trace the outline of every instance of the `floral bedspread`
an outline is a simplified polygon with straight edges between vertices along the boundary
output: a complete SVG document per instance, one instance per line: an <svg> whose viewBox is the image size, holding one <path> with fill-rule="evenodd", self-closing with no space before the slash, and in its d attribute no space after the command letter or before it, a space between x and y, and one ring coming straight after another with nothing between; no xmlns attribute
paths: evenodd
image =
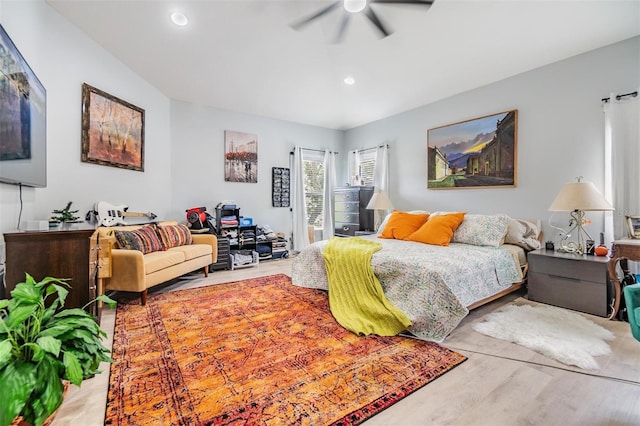
<svg viewBox="0 0 640 426"><path fill-rule="evenodd" d="M407 241L384 239L367 236L383 244L383 248L372 256L371 263L387 297L394 305L406 313L413 323L408 330L419 339L442 342L469 312L466 306L497 293L522 279L521 269L507 249L500 247L485 247L454 243L446 247L436 246ZM293 260L292 273L292 283L299 286L329 290L322 254L326 241L320 241L302 250Z"/></svg>

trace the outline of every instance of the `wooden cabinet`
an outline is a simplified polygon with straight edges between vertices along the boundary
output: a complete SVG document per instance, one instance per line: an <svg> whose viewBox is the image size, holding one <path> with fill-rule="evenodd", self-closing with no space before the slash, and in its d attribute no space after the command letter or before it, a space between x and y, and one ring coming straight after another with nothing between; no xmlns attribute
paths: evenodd
<svg viewBox="0 0 640 426"><path fill-rule="evenodd" d="M373 195L374 187L356 186L352 187L342 187L334 189L334 209L335 235L342 236L354 236L357 231L372 231L374 227L374 211L365 209Z"/></svg>
<svg viewBox="0 0 640 426"><path fill-rule="evenodd" d="M561 253L542 249L528 253L529 274L528 279L528 299L535 301L575 310L603 317L607 316L608 287L607 270L608 258L588 255L579 255L568 253Z"/></svg>
<svg viewBox="0 0 640 426"><path fill-rule="evenodd" d="M90 261L97 259L90 259L90 239L96 228L79 225L63 225L63 228L44 231L30 231L5 233L4 237L6 245L6 271L5 275L7 295L19 283L24 281L25 273L29 273L38 281L47 276L71 279L67 282L71 287L67 297L65 307L82 307L96 296L95 284L90 278Z"/></svg>

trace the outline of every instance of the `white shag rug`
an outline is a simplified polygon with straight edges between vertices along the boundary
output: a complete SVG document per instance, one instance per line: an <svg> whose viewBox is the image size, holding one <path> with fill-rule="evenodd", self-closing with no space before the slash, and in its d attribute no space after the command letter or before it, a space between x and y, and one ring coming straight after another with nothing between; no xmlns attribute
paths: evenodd
<svg viewBox="0 0 640 426"><path fill-rule="evenodd" d="M585 369L599 369L598 364L593 356L610 354L611 350L605 340L613 340L614 334L577 313L563 309L550 306L509 305L499 311L486 315L483 323L476 323L472 325L473 329L483 334L496 338L509 341L526 347L567 365L573 365Z"/></svg>

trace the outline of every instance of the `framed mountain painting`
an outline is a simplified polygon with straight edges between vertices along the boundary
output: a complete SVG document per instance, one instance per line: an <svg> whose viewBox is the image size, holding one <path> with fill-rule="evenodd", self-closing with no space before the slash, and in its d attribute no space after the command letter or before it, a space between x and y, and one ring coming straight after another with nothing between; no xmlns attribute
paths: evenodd
<svg viewBox="0 0 640 426"><path fill-rule="evenodd" d="M512 187L516 187L517 165L517 110L511 110L429 129L427 133L427 189L446 189Z"/></svg>

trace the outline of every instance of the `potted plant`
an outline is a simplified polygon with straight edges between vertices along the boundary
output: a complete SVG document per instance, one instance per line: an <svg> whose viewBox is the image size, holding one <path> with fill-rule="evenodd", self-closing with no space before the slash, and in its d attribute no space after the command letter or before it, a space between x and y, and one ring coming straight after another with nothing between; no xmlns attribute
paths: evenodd
<svg viewBox="0 0 640 426"><path fill-rule="evenodd" d="M65 381L79 386L83 380L97 374L100 362L111 362L109 351L100 341L107 335L96 322L91 314L80 308L63 309L69 286L63 279L47 277L38 283L27 273L25 282L19 283L11 293L12 299L0 299L0 426L11 424L17 417L21 417L23 421L35 426L41 425L62 403ZM106 296L102 295L92 302L99 300L113 307L116 302Z"/></svg>
<svg viewBox="0 0 640 426"><path fill-rule="evenodd" d="M76 222L80 218L74 214L79 210L71 210L72 201L69 201L64 209L55 209L51 212L55 215L50 218L50 223L72 223Z"/></svg>

